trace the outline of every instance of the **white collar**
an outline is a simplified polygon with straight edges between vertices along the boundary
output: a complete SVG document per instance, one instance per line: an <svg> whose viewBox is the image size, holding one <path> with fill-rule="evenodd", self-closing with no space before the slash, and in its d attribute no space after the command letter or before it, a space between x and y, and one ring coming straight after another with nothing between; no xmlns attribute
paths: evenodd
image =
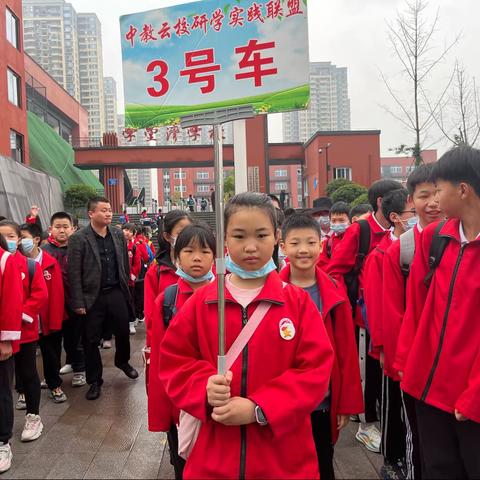
<svg viewBox="0 0 480 480"><path fill-rule="evenodd" d="M388 229L383 227L378 221L374 213L372 213L372 216L375 221L380 228L384 231L387 231Z"/></svg>
<svg viewBox="0 0 480 480"><path fill-rule="evenodd" d="M416 226L415 227L419 233L422 233L424 229L421 225L420 222L417 222Z"/></svg>
<svg viewBox="0 0 480 480"><path fill-rule="evenodd" d="M464 230L462 222L460 222L459 227L459 229L460 241L462 245L469 243L469 241L466 236ZM478 235L477 235L476 239L478 239L480 238L480 234Z"/></svg>
<svg viewBox="0 0 480 480"><path fill-rule="evenodd" d="M395 235L393 230L391 230L390 235L392 241L394 242L398 240L400 238Z"/></svg>
<svg viewBox="0 0 480 480"><path fill-rule="evenodd" d="M41 264L43 256L43 252L42 249L39 249L39 253L37 257L34 259L37 263Z"/></svg>

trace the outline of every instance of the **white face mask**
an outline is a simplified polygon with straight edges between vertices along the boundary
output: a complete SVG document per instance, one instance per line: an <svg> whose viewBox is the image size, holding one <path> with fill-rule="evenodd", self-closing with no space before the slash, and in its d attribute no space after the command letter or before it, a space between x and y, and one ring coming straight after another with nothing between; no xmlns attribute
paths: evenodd
<svg viewBox="0 0 480 480"><path fill-rule="evenodd" d="M319 216L321 217L317 217L317 222L322 226L329 227L330 225L330 218L327 216Z"/></svg>

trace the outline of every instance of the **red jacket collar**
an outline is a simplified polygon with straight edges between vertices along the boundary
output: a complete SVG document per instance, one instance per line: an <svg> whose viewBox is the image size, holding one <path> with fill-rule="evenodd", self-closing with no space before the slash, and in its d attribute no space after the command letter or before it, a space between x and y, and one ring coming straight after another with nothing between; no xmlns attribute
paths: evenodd
<svg viewBox="0 0 480 480"><path fill-rule="evenodd" d="M376 219L373 214L370 214L367 218L367 220L370 226L371 230L372 233L376 235L384 235L389 232L389 229L385 230L381 227Z"/></svg>
<svg viewBox="0 0 480 480"><path fill-rule="evenodd" d="M316 268L316 281L322 302L323 312L324 317L336 306L346 301L339 291L339 287L333 278L326 274L318 265ZM286 282L290 282L291 265L288 265L282 269L279 275L282 280Z"/></svg>
<svg viewBox="0 0 480 480"><path fill-rule="evenodd" d="M177 282L178 288L178 293L183 294L192 294L193 292L193 290L187 281L180 277L179 276L179 281Z"/></svg>
<svg viewBox="0 0 480 480"><path fill-rule="evenodd" d="M55 265L56 261L56 259L49 254L44 250L42 250L42 256L41 265L42 269L46 269L51 267Z"/></svg>
<svg viewBox="0 0 480 480"><path fill-rule="evenodd" d="M67 248L67 245L60 245L53 237L49 236L47 240L48 242L49 243L59 248Z"/></svg>
<svg viewBox="0 0 480 480"><path fill-rule="evenodd" d="M283 304L285 303L283 288L283 283L279 275L276 271L272 271L267 277L264 285L260 293L254 300L254 302L266 301L272 303ZM205 287L208 290L205 297L205 303L214 303L218 302L218 283L216 278L212 283ZM226 287L225 289L225 301L237 303Z"/></svg>
<svg viewBox="0 0 480 480"><path fill-rule="evenodd" d="M456 218L448 219L439 232L441 236L447 236L454 239L460 243L461 243L460 234L460 220Z"/></svg>

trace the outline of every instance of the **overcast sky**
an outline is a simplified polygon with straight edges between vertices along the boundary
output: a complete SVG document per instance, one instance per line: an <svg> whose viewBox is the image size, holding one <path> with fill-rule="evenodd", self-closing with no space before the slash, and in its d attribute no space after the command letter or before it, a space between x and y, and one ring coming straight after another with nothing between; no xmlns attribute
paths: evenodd
<svg viewBox="0 0 480 480"><path fill-rule="evenodd" d="M382 129L382 153L387 154L389 149L403 143L413 144L413 136L398 121L385 111L382 105L386 105L396 112L393 102L381 80L380 70L388 76L397 90L405 92L405 83L401 82L400 66L395 60L391 47L388 42L385 21L395 18L396 10L404 7L405 0L309 0L309 13L310 61L330 61L339 66L348 67L349 81L349 93L351 104L352 129ZM451 73L456 57L460 60L470 75L475 76L480 80L480 39L478 21L480 13L480 2L476 0L430 0L430 11L433 17L437 8L440 8L440 20L434 43L439 46L452 40L457 34L461 34L460 41L453 51L431 77L428 88L433 94L441 91ZM162 0L67 0L73 4L77 12L96 12L102 24L103 38L104 76L114 76L118 84L119 111L123 110L123 95L119 19L120 15L185 3L184 1ZM281 120L277 115L270 118L270 141L282 141ZM448 146L438 131L433 130L424 146L432 145L442 151Z"/></svg>

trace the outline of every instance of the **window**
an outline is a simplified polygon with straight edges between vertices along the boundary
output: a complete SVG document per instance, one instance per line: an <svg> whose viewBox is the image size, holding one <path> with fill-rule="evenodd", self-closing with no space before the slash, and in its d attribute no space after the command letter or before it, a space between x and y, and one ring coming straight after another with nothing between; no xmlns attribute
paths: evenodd
<svg viewBox="0 0 480 480"><path fill-rule="evenodd" d="M401 174L403 170L402 167L403 166L392 166L390 171L394 174Z"/></svg>
<svg viewBox="0 0 480 480"><path fill-rule="evenodd" d="M175 186L175 187L174 191L178 193L182 192L183 193L187 192L186 191L186 186L184 185L180 186Z"/></svg>
<svg viewBox="0 0 480 480"><path fill-rule="evenodd" d="M23 136L15 131L10 129L10 136L11 158L20 163L24 163L23 152Z"/></svg>
<svg viewBox="0 0 480 480"><path fill-rule="evenodd" d="M181 175L180 172L174 172L174 179L177 180L182 179L182 180L186 179L186 172L181 172Z"/></svg>
<svg viewBox="0 0 480 480"><path fill-rule="evenodd" d="M20 79L12 70L8 69L7 70L8 94L8 98L11 103L19 107L21 106L20 101Z"/></svg>
<svg viewBox="0 0 480 480"><path fill-rule="evenodd" d="M334 179L345 179L351 181L352 179L352 169L348 167L342 167L338 168L334 168Z"/></svg>
<svg viewBox="0 0 480 480"><path fill-rule="evenodd" d="M287 177L288 175L288 171L286 170L276 170L275 173L275 177Z"/></svg>
<svg viewBox="0 0 480 480"><path fill-rule="evenodd" d="M275 183L275 189L276 191L287 190L288 186L287 183L283 182L279 182Z"/></svg>
<svg viewBox="0 0 480 480"><path fill-rule="evenodd" d="M18 29L19 21L18 19L7 7L6 12L6 35L7 39L15 48L19 49L19 27Z"/></svg>
<svg viewBox="0 0 480 480"><path fill-rule="evenodd" d="M197 172L197 179L209 179L209 172Z"/></svg>
<svg viewBox="0 0 480 480"><path fill-rule="evenodd" d="M198 193L202 193L209 192L210 187L207 185L197 185L197 191Z"/></svg>
<svg viewBox="0 0 480 480"><path fill-rule="evenodd" d="M413 166L407 166L406 169L406 173L408 174L412 173L415 169L417 167Z"/></svg>

